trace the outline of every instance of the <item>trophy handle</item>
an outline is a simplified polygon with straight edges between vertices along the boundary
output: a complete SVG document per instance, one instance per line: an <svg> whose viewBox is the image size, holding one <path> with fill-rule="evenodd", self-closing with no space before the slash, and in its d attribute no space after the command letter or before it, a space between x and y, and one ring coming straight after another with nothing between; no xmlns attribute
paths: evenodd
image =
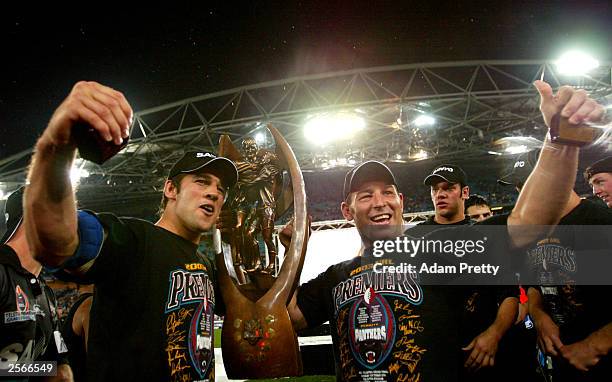
<svg viewBox="0 0 612 382"><path fill-rule="evenodd" d="M221 135L219 142L219 146L218 155L225 157L235 162L241 159L242 155L234 145L228 135Z"/></svg>
<svg viewBox="0 0 612 382"><path fill-rule="evenodd" d="M291 244L285 255L285 259L276 280L271 287L260 300L263 305L267 305L273 302L282 301L288 305L299 282L298 277L302 271L309 233L306 206L305 183L295 155L287 142L277 129L268 123L267 127L275 139L277 150L282 154L279 158L289 171L293 190L294 220Z"/></svg>

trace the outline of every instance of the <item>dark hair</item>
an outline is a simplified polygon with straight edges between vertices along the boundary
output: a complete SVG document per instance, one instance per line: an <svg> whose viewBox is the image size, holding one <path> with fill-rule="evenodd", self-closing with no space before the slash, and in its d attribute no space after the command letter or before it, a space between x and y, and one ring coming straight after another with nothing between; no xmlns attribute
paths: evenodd
<svg viewBox="0 0 612 382"><path fill-rule="evenodd" d="M182 179L188 174L182 173L181 173L170 179L169 179L172 183L177 189L177 193L180 192L180 185L182 181ZM157 214L160 218L161 217L166 207L168 200L168 198L166 197L164 192L162 190L162 199L158 208ZM165 182L164 184L164 189L165 187Z"/></svg>
<svg viewBox="0 0 612 382"><path fill-rule="evenodd" d="M468 208L472 206L476 206L483 205L489 207L489 204L485 198L477 194L473 194L466 200L465 205L465 212L467 212Z"/></svg>

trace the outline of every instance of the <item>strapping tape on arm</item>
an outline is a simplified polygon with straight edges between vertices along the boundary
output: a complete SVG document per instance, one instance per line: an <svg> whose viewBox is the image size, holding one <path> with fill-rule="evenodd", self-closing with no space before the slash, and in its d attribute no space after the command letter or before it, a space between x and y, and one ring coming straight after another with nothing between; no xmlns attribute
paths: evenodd
<svg viewBox="0 0 612 382"><path fill-rule="evenodd" d="M50 272L63 279L72 277L61 277L66 275L65 270L77 270L97 257L100 251L104 238L104 230L102 225L95 215L86 211L77 211L78 224L79 246L75 252L61 267L55 268L45 268Z"/></svg>

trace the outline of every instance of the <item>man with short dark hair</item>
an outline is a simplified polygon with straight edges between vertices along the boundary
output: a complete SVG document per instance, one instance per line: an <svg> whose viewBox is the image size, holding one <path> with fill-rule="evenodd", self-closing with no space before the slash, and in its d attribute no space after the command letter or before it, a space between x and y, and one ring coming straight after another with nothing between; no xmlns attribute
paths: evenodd
<svg viewBox="0 0 612 382"><path fill-rule="evenodd" d="M593 194L603 200L609 208L612 208L612 156L610 156L594 163L585 170L584 174L584 178L592 188Z"/></svg>
<svg viewBox="0 0 612 382"><path fill-rule="evenodd" d="M472 194L465 202L465 213L472 221L479 222L488 218L492 216L492 212L488 202L485 198L481 196L476 194Z"/></svg>
<svg viewBox="0 0 612 382"><path fill-rule="evenodd" d="M435 209L435 215L421 224L424 225L429 225L470 224L470 219L464 215L464 202L468 199L470 192L467 183L467 176L463 170L458 166L450 164L442 164L434 168L431 173L423 180L424 184L430 187L431 198Z"/></svg>
<svg viewBox="0 0 612 382"><path fill-rule="evenodd" d="M503 373L499 365L507 366L507 356L500 362L498 351L499 344L506 333L512 326L518 311L518 301L514 288L506 287L480 286L471 286L462 289L455 295L464 302L454 313L461 322L461 339L465 356L464 369L460 370L464 378L469 378L473 380L488 380ZM435 167L429 175L422 182L430 187L431 196L436 215L408 230L406 234L418 237L451 226L467 225L475 223L465 212L467 208L465 204L469 197L469 188L466 174L459 166L450 164L443 164ZM497 368L490 370L496 361Z"/></svg>
<svg viewBox="0 0 612 382"><path fill-rule="evenodd" d="M88 125L109 145L120 145L127 136L133 116L131 108L124 96L118 91L94 82L79 82L56 110L36 146L29 173L29 184L25 197L25 221L29 242L35 257L47 266L81 280L94 282L96 286L91 313L88 342L87 378L91 381L136 380L214 380L214 351L213 346L214 312L219 309L213 264L197 250L201 235L212 228L217 221L228 187L235 185L238 175L235 165L229 160L206 151L188 151L171 168L163 188L165 205L160 218L155 224L142 220L76 210L74 193L68 176L76 153L74 130L82 124Z"/></svg>

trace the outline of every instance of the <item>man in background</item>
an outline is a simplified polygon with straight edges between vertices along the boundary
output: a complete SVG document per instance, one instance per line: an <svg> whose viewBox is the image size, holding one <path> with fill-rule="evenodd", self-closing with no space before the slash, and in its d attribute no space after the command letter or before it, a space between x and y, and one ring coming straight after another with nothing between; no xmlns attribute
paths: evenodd
<svg viewBox="0 0 612 382"><path fill-rule="evenodd" d="M472 194L465 202L465 215L475 222L479 222L484 220L492 216L492 212L488 202L485 198L481 196L476 194Z"/></svg>
<svg viewBox="0 0 612 382"><path fill-rule="evenodd" d="M612 156L609 156L594 163L585 170L584 174L584 178L592 188L593 194L603 200L609 208L612 208Z"/></svg>

